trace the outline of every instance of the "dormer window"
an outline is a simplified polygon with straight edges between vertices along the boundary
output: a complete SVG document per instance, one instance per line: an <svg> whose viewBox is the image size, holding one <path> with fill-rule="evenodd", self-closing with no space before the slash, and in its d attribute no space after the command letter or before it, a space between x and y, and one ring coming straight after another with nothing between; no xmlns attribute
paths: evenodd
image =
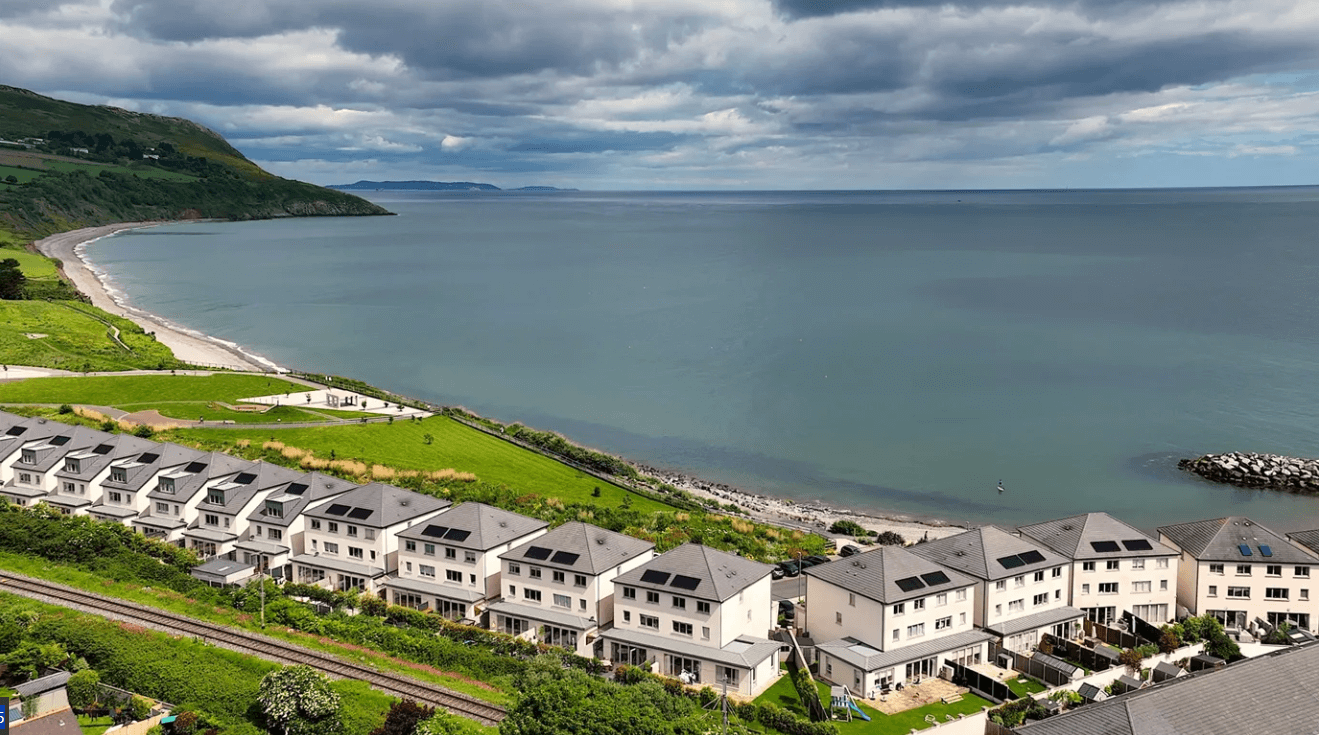
<svg viewBox="0 0 1319 735"><path fill-rule="evenodd" d="M276 501L266 501L264 515L271 517L280 518L284 518L283 509L283 504Z"/></svg>
<svg viewBox="0 0 1319 735"><path fill-rule="evenodd" d="M223 490L215 489L210 489L208 493L207 500L208 503L218 505L225 505L225 494Z"/></svg>
<svg viewBox="0 0 1319 735"><path fill-rule="evenodd" d="M36 454L35 450L27 449L23 449L21 455L20 461L25 464L36 464Z"/></svg>
<svg viewBox="0 0 1319 735"><path fill-rule="evenodd" d="M68 458L65 463L64 472L75 473L75 474L80 472L80 462L76 459Z"/></svg>
<svg viewBox="0 0 1319 735"><path fill-rule="evenodd" d="M173 478L163 478L165 477L159 479L158 490L165 493L174 494L176 490L174 480Z"/></svg>
<svg viewBox="0 0 1319 735"><path fill-rule="evenodd" d="M112 468L110 474L111 481L119 483L125 483L127 480L127 473L125 468Z"/></svg>

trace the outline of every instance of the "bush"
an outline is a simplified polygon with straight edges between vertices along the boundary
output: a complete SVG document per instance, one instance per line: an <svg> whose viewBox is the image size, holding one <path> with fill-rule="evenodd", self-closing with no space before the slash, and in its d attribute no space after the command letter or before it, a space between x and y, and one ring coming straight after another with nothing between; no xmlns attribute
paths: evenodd
<svg viewBox="0 0 1319 735"><path fill-rule="evenodd" d="M831 533L848 535L853 536L859 536L868 535L868 531L857 522L849 520L837 520L828 528Z"/></svg>
<svg viewBox="0 0 1319 735"><path fill-rule="evenodd" d="M100 678L96 671L91 669L87 669L72 675L67 684L67 695L71 707L76 710L85 710L90 708L96 703L99 690Z"/></svg>
<svg viewBox="0 0 1319 735"><path fill-rule="evenodd" d="M1158 648L1159 652L1166 654L1174 652L1181 647L1181 641L1178 635L1172 626L1164 625L1161 632Z"/></svg>
<svg viewBox="0 0 1319 735"><path fill-rule="evenodd" d="M874 542L880 545L886 545L905 546L907 541L899 534L893 531L886 531L877 535Z"/></svg>

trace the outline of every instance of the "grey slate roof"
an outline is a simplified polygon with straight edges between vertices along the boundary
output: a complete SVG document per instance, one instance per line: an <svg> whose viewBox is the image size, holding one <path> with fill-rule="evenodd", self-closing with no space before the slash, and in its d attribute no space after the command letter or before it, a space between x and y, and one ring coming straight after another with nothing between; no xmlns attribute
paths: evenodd
<svg viewBox="0 0 1319 735"><path fill-rule="evenodd" d="M1121 521L1104 512L1093 512L1085 514L1019 527L1021 534L1052 549L1062 555L1075 560L1093 560L1115 558L1128 558L1176 556L1179 552L1162 544L1156 539ZM1148 550L1128 550L1120 545L1123 540L1146 540L1152 548ZM1119 542L1119 551L1099 552L1090 544L1105 541Z"/></svg>
<svg viewBox="0 0 1319 735"><path fill-rule="evenodd" d="M123 467L126 471L126 480L119 483L108 477L101 484L107 489L134 492L138 491L162 469L179 466L204 458L206 453L172 443L159 443L137 455L125 457L110 463L114 466Z"/></svg>
<svg viewBox="0 0 1319 735"><path fill-rule="evenodd" d="M1294 647L1235 663L1219 671L1202 671L1167 681L1100 703L1093 704L1040 721L1027 723L1013 730L1024 735L1071 735L1078 733L1105 735L1293 735L1319 733L1319 679L1313 675L1319 667L1319 644Z"/></svg>
<svg viewBox="0 0 1319 735"><path fill-rule="evenodd" d="M45 473L60 463L67 454L85 449L103 443L113 435L79 426L62 425L63 429L54 432L50 435L39 439L33 439L23 444L19 449L36 449L36 463L15 464L16 468L22 468Z"/></svg>
<svg viewBox="0 0 1319 735"><path fill-rule="evenodd" d="M111 436L103 442L83 451L70 454L79 458L79 472L70 472L62 468L55 473L56 477L88 481L92 479L108 465L116 460L139 455L156 447L157 443L128 434L120 434ZM108 452L102 450L108 447Z"/></svg>
<svg viewBox="0 0 1319 735"><path fill-rule="evenodd" d="M1064 606L1008 620L985 628L1002 636L1009 636L1022 632L1082 618L1086 614L1075 607Z"/></svg>
<svg viewBox="0 0 1319 735"><path fill-rule="evenodd" d="M283 517L266 516L264 505L255 508L248 516L248 520L278 527L287 527L310 505L359 487L357 484L317 472L303 474L278 491L278 497L298 499L287 499L283 501Z"/></svg>
<svg viewBox="0 0 1319 735"><path fill-rule="evenodd" d="M1015 536L995 526L985 526L945 538L919 543L907 548L911 552L934 562L963 572L981 580L997 580L1021 575L1070 562L1046 547L1029 540ZM1035 550L1044 557L1043 561L1011 568L1004 568L997 559Z"/></svg>
<svg viewBox="0 0 1319 735"><path fill-rule="evenodd" d="M890 604L905 600L974 585L977 580L955 570L941 566L903 547L893 546L882 546L876 549L806 569L803 574L826 581L884 604ZM942 571L949 581L931 586L927 581L921 581L923 587L905 592L896 581Z"/></svg>
<svg viewBox="0 0 1319 735"><path fill-rule="evenodd" d="M591 618L576 615L570 612L522 604L506 600L501 600L487 604L487 609L492 612L575 629L579 631L586 631L597 627L597 623Z"/></svg>
<svg viewBox="0 0 1319 735"><path fill-rule="evenodd" d="M204 579L208 577L223 579L235 574L250 573L256 571L253 565L221 558L216 558L196 566L192 570L192 576Z"/></svg>
<svg viewBox="0 0 1319 735"><path fill-rule="evenodd" d="M381 483L372 483L354 489L307 509L304 514L309 517L381 529L387 528L453 505L450 501ZM335 506L344 506L351 510L331 514L330 510L340 510ZM351 514L355 511L360 511L359 517Z"/></svg>
<svg viewBox="0 0 1319 735"><path fill-rule="evenodd" d="M433 518L425 524L418 524L397 534L401 538L435 542L434 528L430 536L423 532L430 527L461 530L469 533L463 540L448 537L441 542L446 545L462 548L485 551L513 541L548 526L547 522L480 503L466 502L458 505Z"/></svg>
<svg viewBox="0 0 1319 735"><path fill-rule="evenodd" d="M370 566L366 564L342 559L329 555L320 555L312 553L296 556L291 559L291 563L343 572L365 577L375 578L383 576L387 573L384 568Z"/></svg>
<svg viewBox="0 0 1319 735"><path fill-rule="evenodd" d="M1314 553L1319 553L1319 530L1311 530L1307 531L1294 532L1286 534L1288 538L1304 547Z"/></svg>
<svg viewBox="0 0 1319 735"><path fill-rule="evenodd" d="M545 534L500 555L499 559L515 561L593 575L599 574L644 554L649 555L655 543L638 539L582 522L571 522L562 525ZM563 552L577 555L571 562L564 560L557 562L553 561L553 553L545 559L527 555L533 549L547 549L551 552Z"/></svg>
<svg viewBox="0 0 1319 735"><path fill-rule="evenodd" d="M615 627L601 633L601 639L608 641L617 641L633 646L673 653L685 657L695 658L741 668L753 668L775 653L783 645L776 641L747 637L739 637L722 648L707 647L684 639L661 636L624 628Z"/></svg>
<svg viewBox="0 0 1319 735"><path fill-rule="evenodd" d="M239 511L259 492L271 490L282 485L287 485L302 477L303 473L274 464L259 461L254 463L228 482L232 482L246 474L256 475L250 482L233 487L224 487L224 504L213 504L205 497L198 506L198 512L211 511L234 513Z"/></svg>
<svg viewBox="0 0 1319 735"><path fill-rule="evenodd" d="M213 481L253 469L256 463L218 452L212 452L162 474L161 477L174 477L174 493L161 491L158 486L148 490L148 497L154 500L169 500L173 502L186 502ZM200 470L193 472L187 471L192 465L200 465Z"/></svg>
<svg viewBox="0 0 1319 735"><path fill-rule="evenodd" d="M1159 527L1158 531L1199 561L1210 561L1291 564L1319 564L1319 558L1300 549L1283 536L1245 517L1232 516L1222 518ZM1263 557L1259 548L1263 544L1271 547L1272 557ZM1251 548L1251 557L1243 556L1238 548L1243 543Z"/></svg>
<svg viewBox="0 0 1319 735"><path fill-rule="evenodd" d="M0 424L0 459L8 458L26 443L54 435L69 425L43 418L24 418L9 414L4 414L4 422Z"/></svg>
<svg viewBox="0 0 1319 735"><path fill-rule="evenodd" d="M42 694L63 688L71 677L69 672L60 671L55 673L22 683L13 687L14 691L19 695L24 697Z"/></svg>
<svg viewBox="0 0 1319 735"><path fill-rule="evenodd" d="M380 582L381 586L393 589L404 590L466 603L472 603L485 599L485 594L453 584L449 585L412 578L394 575L387 577Z"/></svg>
<svg viewBox="0 0 1319 735"><path fill-rule="evenodd" d="M14 735L80 735L84 732L71 708L65 708L30 719L15 721L10 725L10 732Z"/></svg>
<svg viewBox="0 0 1319 735"><path fill-rule="evenodd" d="M614 583L686 595L696 598L723 602L770 574L775 567L695 543L685 543L616 578ZM648 582L643 577L654 572L664 573L664 582ZM687 577L688 587L673 586L677 576Z"/></svg>
<svg viewBox="0 0 1319 735"><path fill-rule="evenodd" d="M817 644L817 649L868 672L961 649L995 639L993 634L978 628L951 635L938 636L914 645L910 645L884 651L852 637L848 637Z"/></svg>

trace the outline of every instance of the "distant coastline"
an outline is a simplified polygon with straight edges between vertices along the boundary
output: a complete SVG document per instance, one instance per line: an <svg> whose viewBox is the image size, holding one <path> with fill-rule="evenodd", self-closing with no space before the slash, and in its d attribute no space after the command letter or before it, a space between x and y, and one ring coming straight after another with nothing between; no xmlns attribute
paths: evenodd
<svg viewBox="0 0 1319 735"><path fill-rule="evenodd" d="M578 191L577 189L548 186L528 186L506 189L488 183L466 182L448 182L421 180L401 181L377 181L361 180L351 184L334 184L326 188L349 191L383 191L387 190L402 191L501 191L524 192L569 192Z"/></svg>

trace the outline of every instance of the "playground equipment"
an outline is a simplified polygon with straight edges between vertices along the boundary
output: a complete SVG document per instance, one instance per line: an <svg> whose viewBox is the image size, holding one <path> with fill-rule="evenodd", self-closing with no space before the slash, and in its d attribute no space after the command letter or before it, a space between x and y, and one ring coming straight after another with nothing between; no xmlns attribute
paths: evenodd
<svg viewBox="0 0 1319 735"><path fill-rule="evenodd" d="M831 711L842 710L845 714L846 720L850 722L854 714L866 721L871 721L870 717L859 708L849 690L846 686L832 686L830 690L831 696Z"/></svg>

